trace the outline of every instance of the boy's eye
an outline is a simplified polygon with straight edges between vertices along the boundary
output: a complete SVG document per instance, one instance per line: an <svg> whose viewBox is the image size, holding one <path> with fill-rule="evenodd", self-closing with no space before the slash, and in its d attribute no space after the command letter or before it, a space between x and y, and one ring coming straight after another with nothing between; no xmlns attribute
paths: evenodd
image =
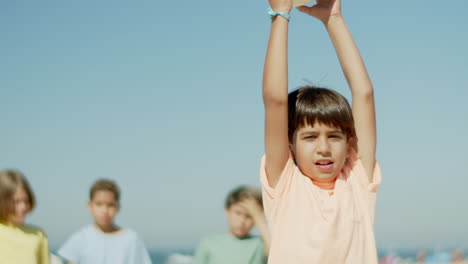
<svg viewBox="0 0 468 264"><path fill-rule="evenodd" d="M318 137L316 136L308 136L304 137L304 139L315 139Z"/></svg>

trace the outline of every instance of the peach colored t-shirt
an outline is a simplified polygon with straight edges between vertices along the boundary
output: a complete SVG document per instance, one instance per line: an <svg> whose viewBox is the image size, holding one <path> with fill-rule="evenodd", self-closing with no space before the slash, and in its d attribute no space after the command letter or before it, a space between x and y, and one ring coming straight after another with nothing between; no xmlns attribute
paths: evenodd
<svg viewBox="0 0 468 264"><path fill-rule="evenodd" d="M373 227L377 187L381 180L381 172L378 164L376 163L372 182L369 181L361 162L353 152L351 157L336 180L335 187L331 195L329 191L321 189L312 183L311 179L301 173L292 158L289 159L275 188L269 186L265 168L265 156L262 160L260 176L262 185L263 201L267 220L271 236L271 246L269 252L268 264L377 264L378 260Z"/></svg>

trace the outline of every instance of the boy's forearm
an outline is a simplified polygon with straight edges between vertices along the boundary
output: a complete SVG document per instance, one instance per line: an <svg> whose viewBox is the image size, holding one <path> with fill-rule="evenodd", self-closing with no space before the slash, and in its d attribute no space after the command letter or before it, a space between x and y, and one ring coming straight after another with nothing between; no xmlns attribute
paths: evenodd
<svg viewBox="0 0 468 264"><path fill-rule="evenodd" d="M362 58L358 49L349 31L343 18L340 16L329 20L326 25L327 29L336 51L343 71L350 87L352 94L352 108L357 141L357 146L358 156L361 160L367 175L369 176L369 181L372 181L372 177L375 165L376 139L376 127L375 108L373 87Z"/></svg>
<svg viewBox="0 0 468 264"><path fill-rule="evenodd" d="M269 186L273 187L276 186L281 174L282 169L286 163L289 156L289 150L287 132L288 77L287 53L288 33L288 20L280 16L276 16L272 22L266 57L265 62L263 80L263 99L265 110L265 169L268 175Z"/></svg>
<svg viewBox="0 0 468 264"><path fill-rule="evenodd" d="M265 255L268 256L270 245L270 236L266 220L264 215L262 211L261 213L257 214L258 215L253 216L254 221L256 226L259 231L265 246Z"/></svg>
<svg viewBox="0 0 468 264"><path fill-rule="evenodd" d="M276 16L272 22L269 41L265 61L263 77L263 96L265 104L272 102L287 102L287 82L288 78L287 53L287 49L288 21L282 17Z"/></svg>
<svg viewBox="0 0 468 264"><path fill-rule="evenodd" d="M372 85L360 53L342 16L340 16L331 18L326 25L325 25L335 49L343 71L354 97L355 94L372 94L373 90Z"/></svg>

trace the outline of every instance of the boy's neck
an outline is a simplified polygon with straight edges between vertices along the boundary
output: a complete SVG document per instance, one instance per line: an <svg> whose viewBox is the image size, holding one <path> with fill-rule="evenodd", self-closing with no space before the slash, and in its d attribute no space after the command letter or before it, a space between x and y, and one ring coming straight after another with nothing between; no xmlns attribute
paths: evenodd
<svg viewBox="0 0 468 264"><path fill-rule="evenodd" d="M101 226L95 223L94 222L94 227L98 230L104 233L114 233L119 231L120 229L119 227L114 224L113 224L109 226Z"/></svg>
<svg viewBox="0 0 468 264"><path fill-rule="evenodd" d="M7 225L16 227L20 227L24 226L24 222L23 221L19 221L17 220L13 217L12 217L8 219L4 222Z"/></svg>
<svg viewBox="0 0 468 264"><path fill-rule="evenodd" d="M17 223L13 221L0 221L0 223L5 225L6 226L14 227L16 228L20 228L24 226L24 223Z"/></svg>
<svg viewBox="0 0 468 264"><path fill-rule="evenodd" d="M311 178L312 183L321 189L328 190L334 190L335 185L337 178L336 176L332 181L328 182L322 182L316 181L312 179Z"/></svg>
<svg viewBox="0 0 468 264"><path fill-rule="evenodd" d="M237 236L231 232L228 232L229 235L233 237L238 239L242 239L249 238L250 237L250 233L249 232L246 236L242 237Z"/></svg>

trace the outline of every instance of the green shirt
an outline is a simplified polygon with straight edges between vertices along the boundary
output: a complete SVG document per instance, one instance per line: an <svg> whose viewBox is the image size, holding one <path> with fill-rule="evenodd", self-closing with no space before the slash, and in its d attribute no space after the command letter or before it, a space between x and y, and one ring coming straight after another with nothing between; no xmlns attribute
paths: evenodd
<svg viewBox="0 0 468 264"><path fill-rule="evenodd" d="M256 237L238 238L230 234L218 234L216 235L212 235L203 239L200 243L196 251L194 264L265 264L267 261L264 244L260 237Z"/></svg>

